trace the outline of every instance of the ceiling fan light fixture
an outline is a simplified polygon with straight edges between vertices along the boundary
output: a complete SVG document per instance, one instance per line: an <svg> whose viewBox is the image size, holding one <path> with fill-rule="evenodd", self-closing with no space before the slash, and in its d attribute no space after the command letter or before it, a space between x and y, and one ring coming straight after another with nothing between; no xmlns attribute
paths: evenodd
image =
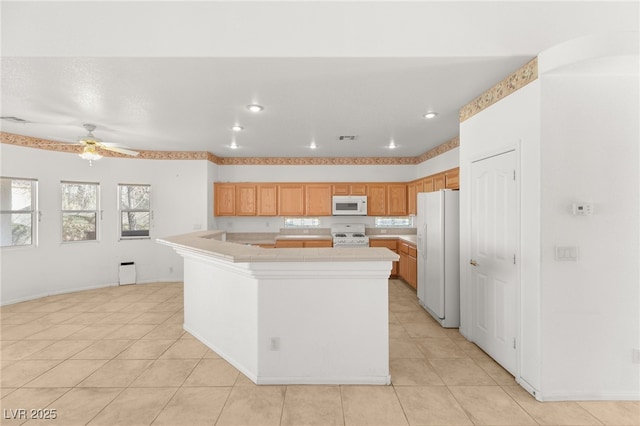
<svg viewBox="0 0 640 426"><path fill-rule="evenodd" d="M311 141L309 145L309 148L313 150L317 149L317 145L316 145L315 141Z"/></svg>
<svg viewBox="0 0 640 426"><path fill-rule="evenodd" d="M96 147L93 145L86 145L84 148L82 153L78 154L82 159L92 161L101 159L103 156L96 151Z"/></svg>
<svg viewBox="0 0 640 426"><path fill-rule="evenodd" d="M387 147L389 148L387 149L393 149L397 148L397 146L394 141L395 140L391 140Z"/></svg>
<svg viewBox="0 0 640 426"><path fill-rule="evenodd" d="M235 132L239 132L244 130L244 127L239 125L233 125L231 129Z"/></svg>
<svg viewBox="0 0 640 426"><path fill-rule="evenodd" d="M232 141L229 146L230 149L234 149L234 150L238 148L238 146L236 142L234 141Z"/></svg>
<svg viewBox="0 0 640 426"><path fill-rule="evenodd" d="M251 104L246 107L249 111L256 113L260 112L264 110L264 107L258 104Z"/></svg>

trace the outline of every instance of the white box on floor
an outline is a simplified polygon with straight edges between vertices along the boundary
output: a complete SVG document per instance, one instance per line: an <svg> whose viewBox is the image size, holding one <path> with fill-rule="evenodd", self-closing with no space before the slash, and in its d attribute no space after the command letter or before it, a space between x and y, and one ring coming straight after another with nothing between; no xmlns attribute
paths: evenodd
<svg viewBox="0 0 640 426"><path fill-rule="evenodd" d="M124 262L120 264L119 275L119 284L121 285L136 284L136 270L134 262Z"/></svg>

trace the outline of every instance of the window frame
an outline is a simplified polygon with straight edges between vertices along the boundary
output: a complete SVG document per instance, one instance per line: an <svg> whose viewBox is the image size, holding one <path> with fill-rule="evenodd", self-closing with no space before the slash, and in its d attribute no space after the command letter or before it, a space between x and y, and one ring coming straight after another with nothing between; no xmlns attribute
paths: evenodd
<svg viewBox="0 0 640 426"><path fill-rule="evenodd" d="M374 228L409 228L413 227L413 216L376 216L374 219ZM377 223L381 220L383 221L386 220L402 220L406 221L406 224L397 225L391 224L381 224Z"/></svg>
<svg viewBox="0 0 640 426"><path fill-rule="evenodd" d="M26 181L31 182L31 205L29 210L15 210L11 209L7 210L3 209L0 210L0 215L9 214L7 215L20 214L30 214L31 218L30 223L31 223L30 242L29 244L23 244L19 245L13 244L13 232L11 232L12 236L12 243L9 245L3 245L0 241L0 248L5 249L13 249L37 247L38 243L38 234L39 215L40 213L38 209L38 179L32 178L24 178L5 176L0 176L0 179L14 181Z"/></svg>
<svg viewBox="0 0 640 426"><path fill-rule="evenodd" d="M101 234L101 228L100 223L102 219L101 200L101 186L100 182L76 181L62 180L60 183L60 210L61 214L60 219L60 238L62 244L85 243L100 242ZM64 200L63 191L64 184L87 185L94 185L96 188L96 210L66 210L62 209L63 200ZM70 240L64 240L64 221L65 213L95 213L95 239Z"/></svg>
<svg viewBox="0 0 640 426"><path fill-rule="evenodd" d="M118 231L118 241L129 240L144 240L151 239L151 231L153 218L152 201L152 193L151 184L141 184L119 183L117 186L117 219L118 223L117 227ZM149 190L149 209L121 209L121 187L130 187L132 186L141 187L147 187ZM139 235L123 236L122 218L122 214L128 212L149 212L149 222L148 235Z"/></svg>
<svg viewBox="0 0 640 426"><path fill-rule="evenodd" d="M313 229L321 227L321 221L319 217L298 217L288 216L283 218L283 228L294 229ZM317 222L314 224L302 224L298 225L290 224L288 226L288 222L293 221L301 221L303 222L308 220Z"/></svg>

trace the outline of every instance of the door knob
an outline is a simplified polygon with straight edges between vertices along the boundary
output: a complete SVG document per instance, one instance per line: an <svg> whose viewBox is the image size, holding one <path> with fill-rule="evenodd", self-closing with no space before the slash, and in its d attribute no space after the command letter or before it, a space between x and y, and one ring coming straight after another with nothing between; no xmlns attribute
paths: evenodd
<svg viewBox="0 0 640 426"><path fill-rule="evenodd" d="M475 260L471 259L469 263L474 266L478 266L478 264Z"/></svg>

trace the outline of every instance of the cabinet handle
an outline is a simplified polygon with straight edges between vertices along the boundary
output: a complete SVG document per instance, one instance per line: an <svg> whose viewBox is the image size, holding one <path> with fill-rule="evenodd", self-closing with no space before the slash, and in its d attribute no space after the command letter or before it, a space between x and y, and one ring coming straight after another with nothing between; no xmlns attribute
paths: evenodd
<svg viewBox="0 0 640 426"><path fill-rule="evenodd" d="M471 259L469 263L474 266L478 266L478 264L475 260Z"/></svg>

